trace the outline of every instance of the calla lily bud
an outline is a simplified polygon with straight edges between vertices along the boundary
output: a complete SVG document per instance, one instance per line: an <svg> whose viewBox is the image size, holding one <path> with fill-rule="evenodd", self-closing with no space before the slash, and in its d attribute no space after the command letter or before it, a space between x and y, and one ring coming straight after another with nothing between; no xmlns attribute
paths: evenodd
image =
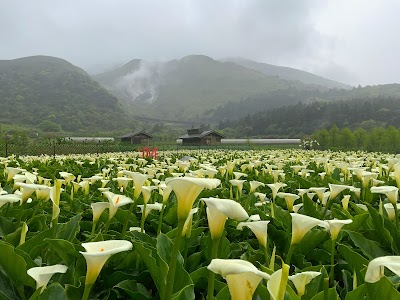
<svg viewBox="0 0 400 300"><path fill-rule="evenodd" d="M28 226L25 221L22 226L21 234L20 239L19 245L23 245L21 244L25 243L26 235L28 231Z"/></svg>

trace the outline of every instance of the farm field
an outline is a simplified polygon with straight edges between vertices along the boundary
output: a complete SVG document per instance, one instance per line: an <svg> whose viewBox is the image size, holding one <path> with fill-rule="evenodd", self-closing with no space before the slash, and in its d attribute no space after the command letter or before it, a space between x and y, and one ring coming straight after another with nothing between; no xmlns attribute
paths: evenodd
<svg viewBox="0 0 400 300"><path fill-rule="evenodd" d="M341 152L289 149L281 150L195 150L188 151L164 151L160 159L143 158L136 152L73 155L0 157L0 299L296 299L316 300L321 299L400 299L398 288L400 272L400 238L398 204L398 188L400 184L400 155L360 152Z"/></svg>

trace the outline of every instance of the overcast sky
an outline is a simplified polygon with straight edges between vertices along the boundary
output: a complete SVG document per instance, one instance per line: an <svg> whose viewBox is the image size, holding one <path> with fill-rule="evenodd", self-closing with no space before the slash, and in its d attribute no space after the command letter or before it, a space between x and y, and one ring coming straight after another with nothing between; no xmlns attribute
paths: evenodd
<svg viewBox="0 0 400 300"><path fill-rule="evenodd" d="M400 83L400 0L199 0L6 0L0 0L0 59L10 59L33 55L49 55L63 58L87 70L94 70L126 62L137 57L152 60L165 60L179 58L191 54L203 54L215 58L242 57L262 62L298 68L347 83L365 85L369 84Z"/></svg>

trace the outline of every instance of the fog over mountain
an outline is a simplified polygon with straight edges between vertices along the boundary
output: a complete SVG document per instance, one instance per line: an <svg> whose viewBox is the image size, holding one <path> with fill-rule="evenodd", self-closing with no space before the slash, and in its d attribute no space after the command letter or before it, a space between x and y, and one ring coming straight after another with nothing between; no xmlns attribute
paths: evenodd
<svg viewBox="0 0 400 300"><path fill-rule="evenodd" d="M218 59L228 57L239 57L263 63L290 67L302 70L350 85L382 84L400 82L400 61L397 57L400 50L400 39L396 38L396 29L400 27L400 19L397 15L400 10L400 2L396 0L329 0L325 1L305 0L255 0L251 1L231 0L209 0L199 1L173 0L169 1L153 0L144 1L134 0L107 0L65 1L41 0L32 1L18 0L0 0L0 33L2 40L0 59L12 59L35 55L46 55L63 58L93 74L108 71L114 66L123 64L133 58L139 58L149 61L159 60L167 61L193 54L202 54Z"/></svg>

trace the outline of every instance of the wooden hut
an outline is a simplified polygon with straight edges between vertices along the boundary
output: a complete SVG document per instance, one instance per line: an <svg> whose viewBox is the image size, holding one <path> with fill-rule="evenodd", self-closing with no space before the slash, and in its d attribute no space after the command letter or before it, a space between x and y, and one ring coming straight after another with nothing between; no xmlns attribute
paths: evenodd
<svg viewBox="0 0 400 300"><path fill-rule="evenodd" d="M141 131L141 132L134 133L130 133L121 137L121 142L126 143L133 144L137 144L148 145L153 138L153 137L145 132Z"/></svg>
<svg viewBox="0 0 400 300"><path fill-rule="evenodd" d="M225 137L224 136L213 130L205 131L200 131L200 129L196 128L197 129L192 128L194 129L188 129L187 131L188 133L178 138L182 140L182 145L210 145L221 144L221 139Z"/></svg>

